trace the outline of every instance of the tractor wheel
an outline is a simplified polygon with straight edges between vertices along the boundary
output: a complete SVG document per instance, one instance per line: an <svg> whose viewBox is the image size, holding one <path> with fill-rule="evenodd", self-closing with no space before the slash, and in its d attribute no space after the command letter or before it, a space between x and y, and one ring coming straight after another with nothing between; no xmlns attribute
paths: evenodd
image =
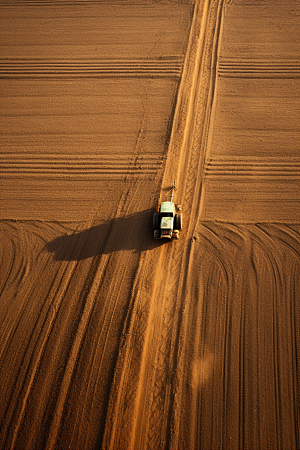
<svg viewBox="0 0 300 450"><path fill-rule="evenodd" d="M154 230L154 239L160 239L160 231L158 230Z"/></svg>
<svg viewBox="0 0 300 450"><path fill-rule="evenodd" d="M160 226L159 222L160 216L160 215L157 211L155 214L154 212L153 219L153 230L159 230Z"/></svg>
<svg viewBox="0 0 300 450"><path fill-rule="evenodd" d="M180 213L176 215L175 221L176 225L175 228L179 230L183 229L182 228L182 214Z"/></svg>
<svg viewBox="0 0 300 450"><path fill-rule="evenodd" d="M177 206L176 204L176 208L179 213L182 209L182 206L178 204Z"/></svg>

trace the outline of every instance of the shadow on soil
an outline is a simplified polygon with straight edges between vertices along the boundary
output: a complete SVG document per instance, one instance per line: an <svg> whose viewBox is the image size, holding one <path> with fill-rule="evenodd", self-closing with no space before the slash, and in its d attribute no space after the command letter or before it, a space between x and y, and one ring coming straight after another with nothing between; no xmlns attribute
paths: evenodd
<svg viewBox="0 0 300 450"><path fill-rule="evenodd" d="M153 238L152 219L155 209L149 209L144 211L132 214L125 217L115 218L85 230L71 234L72 235L65 234L56 238L47 244L47 250L54 254L55 260L61 260L76 261L121 250L131 250L135 252L140 252L151 249L163 244L163 241L155 241Z"/></svg>

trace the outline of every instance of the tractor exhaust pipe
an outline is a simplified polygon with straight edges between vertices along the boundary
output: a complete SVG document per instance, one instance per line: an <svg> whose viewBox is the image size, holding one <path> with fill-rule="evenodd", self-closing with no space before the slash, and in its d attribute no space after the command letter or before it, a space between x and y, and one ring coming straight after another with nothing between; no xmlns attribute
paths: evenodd
<svg viewBox="0 0 300 450"><path fill-rule="evenodd" d="M172 187L171 200L169 201L173 202L174 193L177 188L176 185L176 180L174 180L173 183Z"/></svg>

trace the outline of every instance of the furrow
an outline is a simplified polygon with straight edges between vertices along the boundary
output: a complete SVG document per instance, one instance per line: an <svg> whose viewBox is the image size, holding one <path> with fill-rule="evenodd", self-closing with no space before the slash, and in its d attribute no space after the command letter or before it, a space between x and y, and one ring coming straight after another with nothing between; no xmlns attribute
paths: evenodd
<svg viewBox="0 0 300 450"><path fill-rule="evenodd" d="M124 162L116 161L107 161L99 162L99 159L94 161L86 161L76 162L79 160L75 159L74 160L70 159L65 161L61 160L56 161L51 159L47 160L34 160L33 157L30 161L27 158L23 160L3 161L2 162L5 166L16 167L29 166L27 167L43 166L51 166L74 167L92 167L103 166L104 168L108 166L129 166L133 164L137 166L142 165L146 165L150 164L155 165L160 165L162 161L156 161L152 159L139 161L129 161L124 160Z"/></svg>
<svg viewBox="0 0 300 450"><path fill-rule="evenodd" d="M40 77L59 77L70 76L74 77L81 76L97 76L101 77L127 76L181 76L182 59L169 58L171 59L153 60L130 60L80 61L76 60L72 61L56 61L34 60L1 60L0 77L4 78L15 77L13 78Z"/></svg>
<svg viewBox="0 0 300 450"><path fill-rule="evenodd" d="M85 72L81 74L77 72L78 73L53 73L51 74L47 73L41 74L43 73L21 74L9 74L1 75L0 73L0 78L7 79L12 78L16 79L19 78L21 79L52 78L112 78L117 77L115 78L125 77L123 78L140 77L149 77L153 78L168 77L180 77L180 72L162 72L154 71L152 74L148 71L143 73L141 72L128 72L124 73L120 72L109 72L105 73L101 72L95 73L89 73Z"/></svg>
<svg viewBox="0 0 300 450"><path fill-rule="evenodd" d="M296 65L287 66L283 65L266 66L260 65L262 66L254 66L248 65L250 66L234 65L219 65L218 70L221 71L227 71L227 70L231 72L236 71L250 71L248 72L255 71L298 71L300 70L300 66Z"/></svg>
<svg viewBox="0 0 300 450"><path fill-rule="evenodd" d="M267 162L251 161L247 162L241 161L228 161L224 160L224 161L220 160L220 162L210 162L206 164L206 169L217 169L225 167L227 170L227 167L241 168L245 168L249 167L254 168L254 167L269 168L277 168L284 167L288 168L291 167L295 167L298 163L300 168L300 162L296 161L281 161Z"/></svg>
<svg viewBox="0 0 300 450"><path fill-rule="evenodd" d="M105 67L96 67L90 66L84 66L52 67L19 67L11 68L13 67L3 68L0 69L0 73L4 75L17 74L23 75L32 74L54 74L91 73L93 72L98 73L132 73L147 72L147 71L155 73L173 72L176 73L180 70L180 67L175 67L169 66L163 67L159 66L131 67L113 67L109 66Z"/></svg>
<svg viewBox="0 0 300 450"><path fill-rule="evenodd" d="M181 64L151 65L123 65L113 65L109 64L104 66L94 65L81 65L71 64L73 65L63 66L45 65L41 66L37 65L23 66L10 66L6 67L2 65L0 68L0 74L18 74L23 75L34 73L40 74L65 73L83 73L88 72L119 73L133 73L146 72L148 71L152 73L159 72L163 73L174 72L180 72L181 68Z"/></svg>
<svg viewBox="0 0 300 450"><path fill-rule="evenodd" d="M6 161L10 162L12 159L16 159L22 162L28 162L28 160L34 160L35 162L51 160L51 162L56 161L65 161L69 162L73 160L75 161L92 162L90 163L98 162L104 160L114 163L116 161L118 162L123 160L127 162L129 161L132 162L146 161L148 160L153 161L153 159L162 160L161 154L153 153L154 154L149 153L135 157L133 160L132 154L123 154L114 156L107 154L99 154L97 158L95 155L85 155L83 156L74 154L70 154L66 157L65 155L51 154L47 154L43 157L34 155L29 153L2 153L1 161Z"/></svg>
<svg viewBox="0 0 300 450"><path fill-rule="evenodd" d="M4 170L8 169L33 168L33 169L38 168L49 167L57 169L68 169L72 170L79 169L114 169L123 168L138 169L138 168L151 166L155 167L161 165L161 161L147 161L132 163L133 162L110 163L110 162L103 164L87 162L85 163L81 163L71 162L63 164L59 161L55 162L54 161L32 162L17 162L4 162L2 169Z"/></svg>
<svg viewBox="0 0 300 450"><path fill-rule="evenodd" d="M236 74L219 74L220 77L227 78L250 78L254 79L258 78L265 79L298 79L300 75L300 73L296 75L297 74L277 73L279 74L274 73L266 74L268 73L264 73L260 72L262 73L252 74L244 74L240 73Z"/></svg>
<svg viewBox="0 0 300 450"><path fill-rule="evenodd" d="M249 61L247 64L247 62L239 63L226 63L220 62L219 64L219 68L222 69L250 69L255 69L253 70L260 69L271 70L275 68L282 69L280 68L293 69L300 69L300 65L297 63L278 63L270 64L258 63Z"/></svg>
<svg viewBox="0 0 300 450"><path fill-rule="evenodd" d="M180 68L181 64L179 61L162 61L161 63L144 61L139 63L134 61L126 62L122 63L122 61L109 61L104 63L94 62L79 63L75 61L66 63L66 62L57 63L49 62L44 62L46 63L31 61L33 62L16 62L8 64L0 60L1 70L50 70L78 70L83 69L112 70L110 69L119 70L134 70L145 69L156 70L161 69L163 70L176 69Z"/></svg>
<svg viewBox="0 0 300 450"><path fill-rule="evenodd" d="M250 176L261 177L268 176L275 177L279 176L298 177L300 176L300 171L285 170L281 169L275 170L261 170L253 169L253 171L246 170L241 170L231 169L233 170L223 171L222 170L216 171L212 171L206 172L206 178L215 177L234 177L239 176L237 177L246 176L244 177Z"/></svg>
<svg viewBox="0 0 300 450"><path fill-rule="evenodd" d="M219 174L215 175L207 176L206 178L211 180L212 179L218 179L218 178L235 180L238 181L241 179L247 179L254 182L258 179L266 180L269 179L276 179L276 181L284 181L282 180L290 181L291 179L296 180L300 179L300 175L290 175L270 174L259 175L253 174L225 174L221 175L221 176Z"/></svg>
<svg viewBox="0 0 300 450"><path fill-rule="evenodd" d="M250 64L245 66L241 65L239 66L237 65L233 66L220 64L218 68L218 75L221 77L258 77L256 76L264 77L262 76L273 78L285 77L290 78L298 78L300 75L300 66L296 65L285 65L263 66L264 65L251 66Z"/></svg>
<svg viewBox="0 0 300 450"><path fill-rule="evenodd" d="M89 161L67 160L45 160L32 158L28 160L27 158L23 160L19 160L14 159L9 161L7 160L2 161L2 165L0 167L0 173L5 174L45 174L49 173L66 174L94 174L101 173L108 174L138 173L157 172L162 166L162 160L156 160L143 158L143 159L132 161L126 161L126 159L119 161L106 160L99 162L99 159L96 161L87 160Z"/></svg>
<svg viewBox="0 0 300 450"><path fill-rule="evenodd" d="M238 165L234 164L230 165L231 164L221 164L217 165L213 164L206 167L206 171L224 171L226 172L234 170L237 171L248 171L252 170L259 171L278 171L285 170L289 171L292 170L296 172L300 170L300 167L295 169L295 164L288 164L290 165L282 164L257 165L255 164L242 164Z"/></svg>
<svg viewBox="0 0 300 450"><path fill-rule="evenodd" d="M226 160L219 159L216 161L214 160L205 164L205 174L207 178L216 177L229 177L252 176L259 177L294 177L298 178L300 175L300 166L298 160L290 161L278 160L268 161L254 160L250 161L245 159L239 160Z"/></svg>
<svg viewBox="0 0 300 450"><path fill-rule="evenodd" d="M227 173L234 171L237 172L251 172L255 171L260 172L272 172L285 171L299 173L300 171L300 167L299 169L295 168L296 167L292 165L287 167L283 165L279 166L271 166L271 165L266 167L260 166L249 165L245 167L241 166L225 166L220 165L219 167L214 166L208 167L205 169L207 173L213 172L216 173L222 172Z"/></svg>
<svg viewBox="0 0 300 450"><path fill-rule="evenodd" d="M29 176L33 179L38 179L40 178L50 180L64 179L67 178L70 180L74 177L77 180L87 181L116 180L124 180L129 177L135 180L140 179L145 181L146 179L153 180L157 176L157 172L155 171L133 172L129 173L127 171L123 173L113 174L108 173L88 174L84 174L80 173L76 174L68 173L50 173L46 174L42 173L21 174L22 177L26 177ZM17 180L21 177L17 174L10 174L1 176L5 177L9 177L14 178ZM98 179L94 178L98 175Z"/></svg>
<svg viewBox="0 0 300 450"><path fill-rule="evenodd" d="M45 4L48 5L61 5L61 1L59 0L52 0L54 1L48 0L43 1L39 0L36 1L32 0L16 0L11 0L13 1L5 2L1 3L1 6L7 6L23 4L31 6L40 6ZM83 4L85 5L90 4L109 3L109 0L105 1L99 0L75 0L71 1L67 1L63 3L68 5L79 4Z"/></svg>
<svg viewBox="0 0 300 450"><path fill-rule="evenodd" d="M253 69L247 68L244 69L240 68L235 68L237 69L230 68L232 69L228 69L229 74L235 75L236 74L255 74L266 73L270 72L272 74L278 74L282 73L288 75L289 73L293 74L297 74L300 73L300 69L295 69L273 68L269 70L265 69L259 69L251 68ZM226 74L227 70L222 70L222 68L217 72L221 75L222 74Z"/></svg>
<svg viewBox="0 0 300 450"><path fill-rule="evenodd" d="M48 174L53 175L57 174L58 175L62 174L69 175L88 175L107 174L112 175L125 174L139 174L156 173L158 168L150 168L152 167L140 169L139 168L133 169L127 168L123 170L113 169L92 169L88 170L84 169L59 169L55 168L43 169L16 169L0 170L0 174L11 175L20 175L24 176L29 175Z"/></svg>
<svg viewBox="0 0 300 450"><path fill-rule="evenodd" d="M300 63L296 60L278 60L273 61L245 60L220 60L218 67L219 69L230 70L263 70L300 70Z"/></svg>

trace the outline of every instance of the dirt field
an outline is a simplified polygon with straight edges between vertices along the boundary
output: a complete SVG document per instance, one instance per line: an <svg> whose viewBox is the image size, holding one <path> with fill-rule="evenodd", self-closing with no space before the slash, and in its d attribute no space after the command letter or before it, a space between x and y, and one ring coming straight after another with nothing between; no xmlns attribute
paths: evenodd
<svg viewBox="0 0 300 450"><path fill-rule="evenodd" d="M61 450L264 449L295 450L300 448L300 317L299 72L299 3L295 0L265 2L260 0L130 1L22 1L0 1L1 172L0 387L0 448L19 450ZM184 222L180 240L165 244L152 240L152 215L159 200L165 199L175 177L178 182L174 200L183 205Z"/></svg>

